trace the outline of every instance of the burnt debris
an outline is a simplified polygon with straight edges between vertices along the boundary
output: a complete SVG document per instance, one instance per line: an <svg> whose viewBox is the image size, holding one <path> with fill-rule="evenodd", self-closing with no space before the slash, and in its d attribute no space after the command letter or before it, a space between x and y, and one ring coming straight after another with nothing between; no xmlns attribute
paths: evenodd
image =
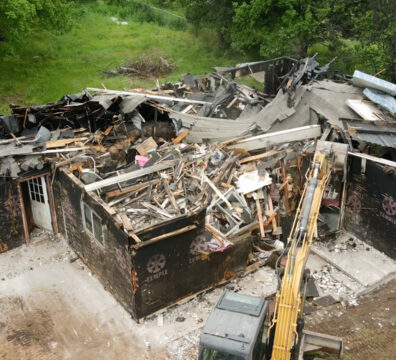
<svg viewBox="0 0 396 360"><path fill-rule="evenodd" d="M241 239L248 245L231 267L201 283L159 303L144 292L136 304L153 301L153 305L138 309L131 308L125 295L119 295L123 304L138 318L173 302L191 292L195 292L234 276L243 268L254 263L264 263L285 246L283 234L288 234L305 180L305 173L311 160L317 139L346 143L353 158L353 177L335 176L329 184L322 203L330 210L319 219L319 236L339 231L345 214L347 226L351 228L359 222L353 211L359 211L359 196L347 187L348 180L367 187L367 180L358 179L357 162L361 161L371 174L377 165L383 173L395 175L396 115L395 85L359 72L349 80L330 70L331 63L321 67L315 56L297 61L287 57L239 65L233 68L217 68L215 73L202 76L185 75L182 81L163 85L151 90L119 91L89 88L78 94L65 96L56 103L38 106L10 106L12 115L0 117L0 173L5 181L19 183L28 176L46 171L47 185L55 184L60 197L55 196L55 209L52 216L63 217L60 232L68 230L68 210L73 225L69 232L81 227L73 217L77 211L86 230L95 238L103 239L107 231L113 234L117 261L122 258L122 272L132 284L132 295L147 290L147 284L164 276L166 258L158 243L191 236L190 252L191 262L204 261L213 254L226 254L234 247L240 249ZM89 241L91 254L80 244L76 234L73 243L79 254L94 267L99 266L92 257L99 251L106 251L106 246L97 249ZM389 189L383 218L395 225L393 189ZM236 80L241 76L251 76L263 82L262 90L241 84ZM142 284L139 255L149 263L147 281ZM60 204L77 185L78 189L73 199L74 205ZM13 199L22 204L23 190L16 194L17 185L13 189ZM149 245L157 257L147 261ZM98 220L106 218L109 225L104 229ZM103 272L102 277L112 282L110 274ZM220 265L226 257L216 259Z"/></svg>

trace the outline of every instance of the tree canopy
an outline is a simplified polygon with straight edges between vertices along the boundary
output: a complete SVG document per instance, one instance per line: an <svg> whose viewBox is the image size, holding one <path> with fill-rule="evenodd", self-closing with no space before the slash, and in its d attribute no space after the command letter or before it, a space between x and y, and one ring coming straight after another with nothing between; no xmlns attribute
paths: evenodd
<svg viewBox="0 0 396 360"><path fill-rule="evenodd" d="M59 0L0 0L0 40L11 43L16 42L27 35L33 28L38 27L48 29L52 29L59 32L69 29L72 25L74 21L75 9L75 5L73 1Z"/></svg>
<svg viewBox="0 0 396 360"><path fill-rule="evenodd" d="M396 80L396 0L233 0L178 0L185 8L186 14L196 27L207 25L212 26L224 40L224 44L238 51L253 53L267 57L286 55L300 57L306 56L310 47L319 43L324 44L334 53L343 49L360 64L373 70L387 68L387 76ZM347 50L344 45L349 41Z"/></svg>

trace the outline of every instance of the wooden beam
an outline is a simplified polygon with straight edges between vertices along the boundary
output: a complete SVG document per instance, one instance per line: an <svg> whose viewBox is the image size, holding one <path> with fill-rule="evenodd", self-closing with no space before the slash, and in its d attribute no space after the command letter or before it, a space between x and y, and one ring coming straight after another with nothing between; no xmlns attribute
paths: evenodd
<svg viewBox="0 0 396 360"><path fill-rule="evenodd" d="M125 232L133 231L133 227L131 222L126 214L119 214L124 228L127 231Z"/></svg>
<svg viewBox="0 0 396 360"><path fill-rule="evenodd" d="M349 155L372 161L384 165L396 168L396 162L389 160L381 158L366 154L362 153L348 152L348 156Z"/></svg>
<svg viewBox="0 0 396 360"><path fill-rule="evenodd" d="M128 234L130 237L134 239L136 243L141 243L141 239L132 231L129 231Z"/></svg>
<svg viewBox="0 0 396 360"><path fill-rule="evenodd" d="M280 151L274 150L270 150L270 151L260 154L252 156L247 157L240 160L241 165L243 163L244 163L261 159L269 157L276 155L280 153Z"/></svg>
<svg viewBox="0 0 396 360"><path fill-rule="evenodd" d="M269 210L271 215L274 214L274 211L272 199L270 195L271 194L268 194ZM277 221L276 222L276 217L274 217L272 223L273 228L273 232L276 233L278 232Z"/></svg>
<svg viewBox="0 0 396 360"><path fill-rule="evenodd" d="M137 170L126 173L106 179L89 184L84 186L84 189L88 192L101 189L101 188L134 179L147 175L163 170L170 168L174 165L175 161L169 160L158 164Z"/></svg>
<svg viewBox="0 0 396 360"><path fill-rule="evenodd" d="M54 140L47 141L45 144L47 149L55 148L60 147L64 147L69 144L73 143L77 141L83 141L88 139L88 137L80 137L78 138L69 138Z"/></svg>
<svg viewBox="0 0 396 360"><path fill-rule="evenodd" d="M233 208L231 204L228 200L213 183L205 174L203 177L203 179L213 190L216 194L220 198L223 200L230 210L233 210Z"/></svg>
<svg viewBox="0 0 396 360"><path fill-rule="evenodd" d="M106 193L106 197L109 198L111 198L123 195L129 193L139 191L144 189L150 186L151 185L156 185L161 181L159 180L152 180L154 181L144 182L146 183L137 184L131 187L125 189L119 190L109 191L111 192Z"/></svg>
<svg viewBox="0 0 396 360"><path fill-rule="evenodd" d="M262 210L259 198L256 198L257 216L258 216L259 226L261 238L265 238L265 232L263 220Z"/></svg>
<svg viewBox="0 0 396 360"><path fill-rule="evenodd" d="M98 93L101 93L113 95L117 96L118 95L143 96L149 99L168 101L179 102L183 102L191 104L203 104L201 105L208 104L212 104L209 102L201 101L197 100L193 100L184 98L180 98L167 96L155 95L149 94L142 92L143 93L137 92L121 91L107 90L96 88L87 88L86 91Z"/></svg>
<svg viewBox="0 0 396 360"><path fill-rule="evenodd" d="M184 131L180 133L177 137L172 140L172 141L174 144L178 144L183 141L184 138L188 136L189 132L189 130L184 130Z"/></svg>
<svg viewBox="0 0 396 360"><path fill-rule="evenodd" d="M289 196L287 183L286 186L284 188L284 199L286 212L289 214L290 213ZM284 160L282 160L282 167L281 165L282 171L282 175L283 181L287 181L286 177L286 173L285 164Z"/></svg>
<svg viewBox="0 0 396 360"><path fill-rule="evenodd" d="M154 237L148 240L142 241L141 242L137 244L132 246L134 249L138 249L145 246L150 245L159 241L185 233L192 230L196 229L198 227L195 225L189 225L185 227L174 231Z"/></svg>
<svg viewBox="0 0 396 360"><path fill-rule="evenodd" d="M177 213L177 214L181 214L180 209L172 192L169 185L168 180L164 179L163 180L163 184L166 192L172 205Z"/></svg>
<svg viewBox="0 0 396 360"><path fill-rule="evenodd" d="M309 125L307 126L299 127L280 131L267 133L260 135L241 140L233 144L228 146L228 148L233 149L243 149L247 151L257 150L261 149L277 144L285 143L289 142L300 141L321 136L321 125Z"/></svg>

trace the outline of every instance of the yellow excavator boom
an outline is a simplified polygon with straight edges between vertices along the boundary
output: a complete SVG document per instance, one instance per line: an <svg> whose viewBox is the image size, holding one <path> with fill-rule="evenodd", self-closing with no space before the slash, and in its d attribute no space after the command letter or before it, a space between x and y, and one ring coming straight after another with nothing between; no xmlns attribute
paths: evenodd
<svg viewBox="0 0 396 360"><path fill-rule="evenodd" d="M297 211L290 235L288 239L288 255L283 278L280 290L276 293L276 301L273 320L269 332L274 328L275 332L271 357L270 360L290 360L292 355L292 349L294 345L298 343L297 320L303 309L303 302L301 292L301 287L305 266L309 253L309 248L312 242L315 231L320 208L323 195L330 176L332 162L328 160L330 155L327 151L316 151L311 168L307 176L307 180L304 189Z"/></svg>

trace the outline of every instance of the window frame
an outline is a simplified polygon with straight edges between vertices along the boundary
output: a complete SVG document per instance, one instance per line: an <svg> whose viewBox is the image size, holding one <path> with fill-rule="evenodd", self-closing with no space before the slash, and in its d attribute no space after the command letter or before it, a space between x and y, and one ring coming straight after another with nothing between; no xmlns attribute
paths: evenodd
<svg viewBox="0 0 396 360"><path fill-rule="evenodd" d="M81 204L82 217L84 230L88 233L88 235L94 239L98 243L103 247L105 247L104 226L103 222L102 217L97 214L86 202L82 201ZM95 229L94 216L98 219L100 220L100 229L101 233L99 237L97 235ZM90 224L91 229L87 226L86 215L86 208L89 212Z"/></svg>
<svg viewBox="0 0 396 360"><path fill-rule="evenodd" d="M34 201L42 204L46 204L48 200L46 197L45 190L43 185L43 181L42 177L36 177L28 180L27 179L30 199L32 201Z"/></svg>

